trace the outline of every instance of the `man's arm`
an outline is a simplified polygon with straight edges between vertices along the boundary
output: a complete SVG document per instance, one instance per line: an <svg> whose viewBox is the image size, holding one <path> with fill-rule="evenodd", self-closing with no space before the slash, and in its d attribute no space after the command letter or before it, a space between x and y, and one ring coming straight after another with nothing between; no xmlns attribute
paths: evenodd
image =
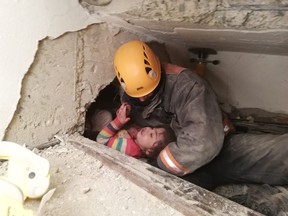
<svg viewBox="0 0 288 216"><path fill-rule="evenodd" d="M177 141L169 144L160 154L157 159L158 166L162 169L179 176L183 176L193 172L197 169L210 162L220 151L222 147L224 137L222 115L214 93L208 84L195 74L190 71L186 71L179 74L176 82L171 87L173 91L169 98L169 103L164 105L168 112L173 112L174 116L171 123L171 126L177 137Z"/></svg>

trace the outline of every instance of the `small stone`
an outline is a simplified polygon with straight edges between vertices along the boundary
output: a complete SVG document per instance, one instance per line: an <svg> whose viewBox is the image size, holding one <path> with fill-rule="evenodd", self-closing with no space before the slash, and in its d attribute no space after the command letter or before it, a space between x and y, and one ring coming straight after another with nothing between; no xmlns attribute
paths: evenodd
<svg viewBox="0 0 288 216"><path fill-rule="evenodd" d="M84 194L88 193L91 189L92 188L83 188L82 191L83 195Z"/></svg>
<svg viewBox="0 0 288 216"><path fill-rule="evenodd" d="M99 162L97 166L98 169L101 169L103 167L103 163Z"/></svg>
<svg viewBox="0 0 288 216"><path fill-rule="evenodd" d="M40 150L39 152L39 149L35 148L33 148L32 152L36 153L34 154L39 154Z"/></svg>

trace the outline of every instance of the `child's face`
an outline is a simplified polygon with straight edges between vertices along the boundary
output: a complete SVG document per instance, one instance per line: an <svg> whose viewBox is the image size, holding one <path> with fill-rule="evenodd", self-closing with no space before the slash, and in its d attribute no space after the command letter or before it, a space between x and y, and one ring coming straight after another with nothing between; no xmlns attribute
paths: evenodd
<svg viewBox="0 0 288 216"><path fill-rule="evenodd" d="M163 128L159 128L143 127L145 128L140 129L137 134L136 137L136 141L142 150L146 150L154 148L158 145L164 141L164 137L165 129Z"/></svg>

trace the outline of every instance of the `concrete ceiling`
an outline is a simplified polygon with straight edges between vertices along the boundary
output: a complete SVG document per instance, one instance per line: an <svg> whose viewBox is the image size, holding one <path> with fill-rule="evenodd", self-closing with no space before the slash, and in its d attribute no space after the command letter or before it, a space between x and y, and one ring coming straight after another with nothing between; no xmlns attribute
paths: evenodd
<svg viewBox="0 0 288 216"><path fill-rule="evenodd" d="M169 0L165 1L149 0L146 1L138 0L125 4L110 0L95 1L91 0L82 0L82 6L86 8L90 13L96 15L112 24L154 37L165 42L178 43L190 47L207 47L212 48L218 51L225 51L259 53L277 55L288 55L288 0L279 1L269 0L262 1L258 0L244 0L203 1L176 1Z"/></svg>

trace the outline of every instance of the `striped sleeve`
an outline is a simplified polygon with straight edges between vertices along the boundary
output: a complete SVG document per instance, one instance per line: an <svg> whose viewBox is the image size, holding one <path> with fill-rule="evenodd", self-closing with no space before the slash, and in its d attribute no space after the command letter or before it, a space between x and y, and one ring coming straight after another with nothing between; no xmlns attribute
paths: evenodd
<svg viewBox="0 0 288 216"><path fill-rule="evenodd" d="M173 156L169 148L169 146L166 146L160 153L157 159L157 163L160 168L168 172L178 176L183 176L190 172L188 170L188 169L180 165L180 163L176 161L176 160Z"/></svg>
<svg viewBox="0 0 288 216"><path fill-rule="evenodd" d="M140 147L130 138L117 137L114 137L110 138L107 144L107 146L118 151L122 152L127 155L130 156L137 158L139 158L143 156Z"/></svg>
<svg viewBox="0 0 288 216"><path fill-rule="evenodd" d="M105 144L108 143L109 139L113 137L122 127L123 126L120 122L118 118L115 118L113 121L108 124L108 126L107 126L100 131L96 139L97 142L101 144Z"/></svg>
<svg viewBox="0 0 288 216"><path fill-rule="evenodd" d="M127 139L126 138L118 137L113 137L111 138L110 138L107 144L107 146L111 148L121 152L126 153L127 141Z"/></svg>

